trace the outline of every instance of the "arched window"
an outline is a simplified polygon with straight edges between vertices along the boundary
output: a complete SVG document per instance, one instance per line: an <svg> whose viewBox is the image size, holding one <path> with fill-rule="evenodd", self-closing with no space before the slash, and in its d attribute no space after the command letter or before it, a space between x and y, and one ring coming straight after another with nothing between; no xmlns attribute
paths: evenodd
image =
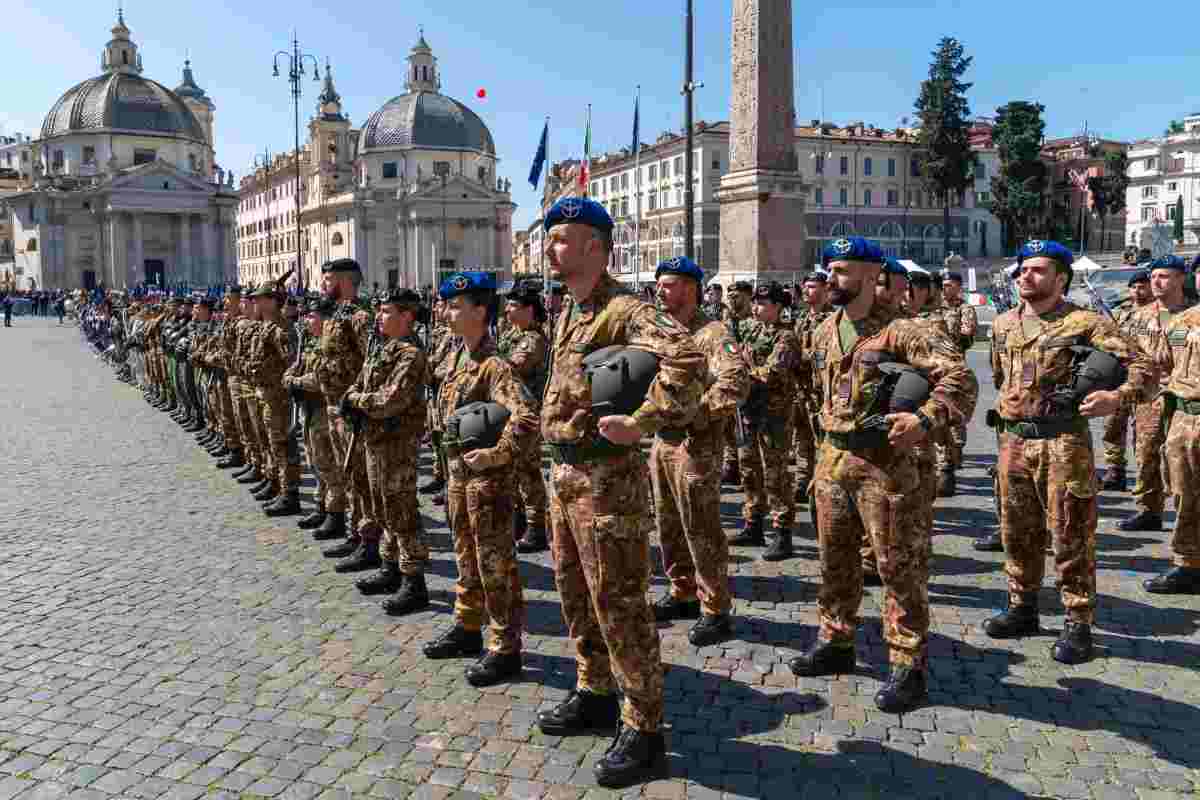
<svg viewBox="0 0 1200 800"><path fill-rule="evenodd" d="M830 232L831 237L841 237L853 235L853 227L849 222L843 221L834 225Z"/></svg>
<svg viewBox="0 0 1200 800"><path fill-rule="evenodd" d="M331 245L335 246L339 246L343 244L343 238L340 232L335 232L331 239Z"/></svg>
<svg viewBox="0 0 1200 800"><path fill-rule="evenodd" d="M938 224L926 226L924 233L924 238L936 240L943 238L943 227Z"/></svg>
<svg viewBox="0 0 1200 800"><path fill-rule="evenodd" d="M900 225L893 222L889 222L882 225L878 234L880 238L903 238L903 231Z"/></svg>

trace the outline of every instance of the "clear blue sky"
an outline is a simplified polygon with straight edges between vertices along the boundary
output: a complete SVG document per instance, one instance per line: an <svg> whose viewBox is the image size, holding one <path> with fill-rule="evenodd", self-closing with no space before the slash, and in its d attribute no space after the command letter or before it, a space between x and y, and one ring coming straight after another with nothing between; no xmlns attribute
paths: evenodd
<svg viewBox="0 0 1200 800"><path fill-rule="evenodd" d="M168 4L128 0L124 15L143 56L147 76L174 88L186 54L190 53L197 80L216 103L217 162L241 175L263 146L276 151L293 146L291 101L284 78L271 78L271 54L288 45L295 24L303 49L333 63L335 83L356 126L388 99L403 92L404 60L422 24L443 70L443 91L475 108L492 130L501 160L499 174L513 180L519 227L536 215L537 196L525 181L544 117L551 116L551 157L557 159L581 154L585 105L593 103L593 152L629 144L635 84L642 83L642 140L682 124L683 0L608 0L600 4L537 0L522 2L419 0L385 3L303 3L176 0ZM943 1L910 7L858 0L821 4L795 1L796 104L800 120L819 117L822 86L826 119L841 123L858 120L890 127L909 114L933 47L941 35L957 36L974 58L970 99L974 114L989 114L1009 99L1033 99L1045 104L1048 136L1070 135L1087 122L1101 136L1130 140L1161 133L1168 120L1200 109L1199 13L1191 0L1165 0L1140 19L1129 5L1103 0L1082 5L1012 0L1002 5ZM36 134L46 110L68 87L99 72L99 58L115 16L115 5L70 0L48 3L6 3L6 43L0 50L0 130ZM697 94L697 118L713 121L728 118L731 0L697 0L696 78L706 84ZM301 120L313 111L317 85L306 83ZM479 87L489 92L486 101L474 98Z"/></svg>

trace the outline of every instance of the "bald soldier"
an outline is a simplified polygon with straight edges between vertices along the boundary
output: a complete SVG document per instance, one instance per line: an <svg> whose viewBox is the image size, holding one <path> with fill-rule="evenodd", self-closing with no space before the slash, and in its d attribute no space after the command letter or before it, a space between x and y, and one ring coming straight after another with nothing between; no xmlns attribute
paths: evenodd
<svg viewBox="0 0 1200 800"><path fill-rule="evenodd" d="M704 272L691 259L680 257L661 262L656 270L658 306L689 331L695 344L708 360L708 375L699 413L689 427L659 429L651 450L649 462L659 536L665 570L672 587L653 604L656 620L699 619L689 633L689 641L698 648L715 644L732 636L731 607L728 572L728 542L720 523L720 468L725 428L734 424L736 412L749 393L749 369L738 344L725 325L696 307Z"/></svg>
<svg viewBox="0 0 1200 800"><path fill-rule="evenodd" d="M865 532L870 536L884 587L883 626L892 668L887 683L875 696L876 706L891 714L913 708L927 696L928 607L928 531L923 524L925 510L914 450L932 434L967 416L972 402L971 377L960 352L929 335L925 325L905 318L876 301L876 285L885 260L877 245L859 237L833 241L824 253L832 285L831 301L842 308L817 328L808 358L827 391L819 420L825 433L814 479L814 501L820 547L822 583L818 597L820 632L817 641L789 664L795 675L812 676L852 672L855 665L854 641L863 591L860 546ZM890 413L883 396L885 373L880 366L888 363L908 365L923 374L932 390L914 412Z"/></svg>

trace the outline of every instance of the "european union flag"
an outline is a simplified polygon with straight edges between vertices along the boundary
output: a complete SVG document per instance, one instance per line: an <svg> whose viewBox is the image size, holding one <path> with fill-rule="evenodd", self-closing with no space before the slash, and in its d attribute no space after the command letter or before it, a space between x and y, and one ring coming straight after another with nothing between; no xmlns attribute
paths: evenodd
<svg viewBox="0 0 1200 800"><path fill-rule="evenodd" d="M547 156L548 142L548 119L545 124L538 148L535 155L529 176L529 181L534 190L538 186Z"/></svg>

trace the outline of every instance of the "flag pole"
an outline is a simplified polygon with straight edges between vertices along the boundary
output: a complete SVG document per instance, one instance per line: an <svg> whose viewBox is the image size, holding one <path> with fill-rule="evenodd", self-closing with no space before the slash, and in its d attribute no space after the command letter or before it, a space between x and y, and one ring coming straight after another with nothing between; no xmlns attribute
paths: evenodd
<svg viewBox="0 0 1200 800"><path fill-rule="evenodd" d="M543 303L549 305L550 299L549 281L545 261L545 238L546 190L549 185L549 180L553 165L552 159L549 160L543 185L543 195L540 201L543 234L538 238L541 243L539 256L540 260L543 286ZM549 139L549 124L550 116L547 114L545 124L546 148L547 159L549 159L550 150Z"/></svg>
<svg viewBox="0 0 1200 800"><path fill-rule="evenodd" d="M635 197L634 242L635 250L633 262L635 273L635 291L640 292L640 279L641 261L640 238L641 196L641 156L639 122L640 102L640 84L638 84L635 102L634 139L633 144L635 150Z"/></svg>

